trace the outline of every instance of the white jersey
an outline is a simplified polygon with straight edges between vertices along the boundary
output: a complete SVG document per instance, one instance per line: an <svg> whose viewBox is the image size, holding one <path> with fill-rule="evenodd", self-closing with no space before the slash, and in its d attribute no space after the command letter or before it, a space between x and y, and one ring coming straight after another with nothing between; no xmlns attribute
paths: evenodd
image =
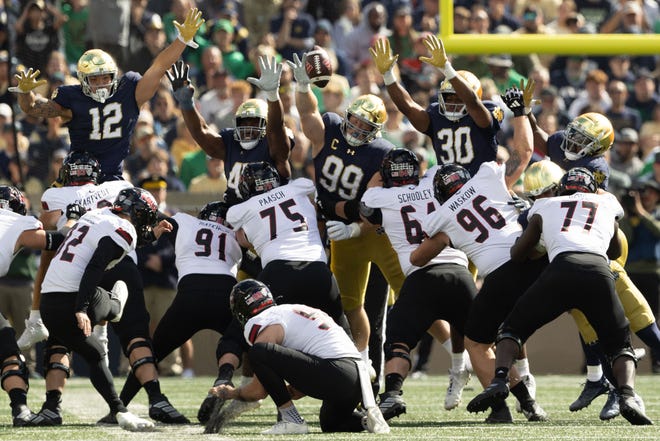
<svg viewBox="0 0 660 441"><path fill-rule="evenodd" d="M307 196L315 192L315 185L310 179L298 178L285 185L273 189L265 193L251 197L249 200L233 206L227 212L227 222L236 230L242 228L261 259L263 267L273 260L300 261L328 261L318 231L315 206Z"/></svg>
<svg viewBox="0 0 660 441"><path fill-rule="evenodd" d="M433 213L426 218L423 227L428 236L432 236L441 231L448 235L453 246L465 252L477 268L481 276L485 277L500 266L510 260L510 249L523 230L517 220L519 211L511 204L513 200L506 186L504 178L505 167L494 162L485 162L480 167L479 171L459 190Z"/></svg>
<svg viewBox="0 0 660 441"><path fill-rule="evenodd" d="M550 262L559 254L565 252L586 252L600 255L607 259L607 250L614 233L614 222L623 216L624 211L617 199L610 193L599 194L579 192L571 195L539 199L535 201L528 214L529 220L535 213L542 217L542 238L545 244Z"/></svg>
<svg viewBox="0 0 660 441"><path fill-rule="evenodd" d="M49 188L43 194L41 200L44 211L60 210L62 215L57 222L58 231L67 221L65 214L67 206L74 203L82 206L87 210L107 207L111 206L118 194L122 189L134 187L131 183L121 180L115 181L108 181L98 185L92 184L87 184L79 186L68 186L56 188Z"/></svg>
<svg viewBox="0 0 660 441"><path fill-rule="evenodd" d="M24 216L5 209L0 209L0 277L5 276L8 271L14 256L14 253L19 236L25 231L30 230L38 230L43 228L41 222L32 216Z"/></svg>
<svg viewBox="0 0 660 441"><path fill-rule="evenodd" d="M324 359L352 358L360 359L360 355L354 344L343 329L333 321L331 317L321 310L300 304L286 304L270 307L248 320L244 329L244 335L247 342L252 345L261 331L269 325L281 325L285 331L282 346Z"/></svg>
<svg viewBox="0 0 660 441"><path fill-rule="evenodd" d="M379 187L373 187L366 190L361 200L367 207L381 210L382 216L382 226L385 230L392 245L398 256L402 271L407 276L421 267L410 264L410 255L422 241L423 236L422 223L423 219L436 210L440 205L434 197L433 190L433 177L438 167L436 166L428 170L425 176L421 178L417 186L413 185L387 188ZM454 263L467 267L468 262L464 252L448 247L430 261L425 266L443 263Z"/></svg>
<svg viewBox="0 0 660 441"><path fill-rule="evenodd" d="M124 250L124 256L110 263L106 269L111 268L128 253L135 250L137 238L134 226L128 221L112 213L109 208L97 209L84 214L70 231L51 262L42 285L42 293L55 292L78 292L81 279L87 266L98 246L99 241L105 237L109 237Z"/></svg>
<svg viewBox="0 0 660 441"><path fill-rule="evenodd" d="M177 268L179 281L188 274L223 274L236 277L242 254L240 246L236 240L235 233L232 229L216 222L199 219L185 213L178 213L171 217L177 223L178 227L175 243L175 264Z"/></svg>

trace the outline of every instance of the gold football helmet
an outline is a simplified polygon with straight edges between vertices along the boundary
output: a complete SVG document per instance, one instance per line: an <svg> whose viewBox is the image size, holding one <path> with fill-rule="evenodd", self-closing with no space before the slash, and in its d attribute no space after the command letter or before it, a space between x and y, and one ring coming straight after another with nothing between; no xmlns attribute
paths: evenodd
<svg viewBox="0 0 660 441"><path fill-rule="evenodd" d="M80 58L77 65L77 75L82 87L83 93L96 101L103 103L115 93L118 85L118 69L116 64L112 57L107 53L99 49L92 49L85 52ZM89 81L90 77L100 76L102 75L111 75L112 78L110 83L102 85L98 85L92 86Z"/></svg>
<svg viewBox="0 0 660 441"><path fill-rule="evenodd" d="M567 125L561 147L564 152L566 159L574 161L588 155L593 156L601 155L611 147L614 139L614 132L613 127L608 118L599 113L593 112L589 112L578 116Z"/></svg>
<svg viewBox="0 0 660 441"><path fill-rule="evenodd" d="M239 106L235 114L235 124L234 139L238 141L243 149L250 150L254 148L258 144L259 140L265 136L267 123L268 105L263 99L248 99ZM246 119L258 119L257 125L248 125Z"/></svg>
<svg viewBox="0 0 660 441"><path fill-rule="evenodd" d="M387 119L387 114L385 105L381 98L371 94L366 94L358 97L350 103L346 111L346 116L341 126L341 130L348 144L355 147L370 142L378 136L383 126ZM351 116L357 118L360 122L365 123L359 126L351 120ZM370 129L363 128L366 124Z"/></svg>
<svg viewBox="0 0 660 441"><path fill-rule="evenodd" d="M523 180L523 190L525 195L529 197L534 198L552 189L557 189L564 173L560 166L549 160L541 160L530 165L525 172Z"/></svg>
<svg viewBox="0 0 660 441"><path fill-rule="evenodd" d="M439 112L444 116L451 121L457 121L467 114L466 105L460 101L456 102L446 102L446 95L457 93L449 80L445 79L441 83L438 95ZM468 71L464 70L460 70L456 72L458 76L461 76L475 92L481 100L483 90L480 81L475 75Z"/></svg>

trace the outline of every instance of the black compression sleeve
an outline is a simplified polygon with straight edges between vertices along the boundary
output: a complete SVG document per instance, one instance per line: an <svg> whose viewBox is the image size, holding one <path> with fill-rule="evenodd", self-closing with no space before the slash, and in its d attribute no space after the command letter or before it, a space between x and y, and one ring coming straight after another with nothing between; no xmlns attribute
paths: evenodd
<svg viewBox="0 0 660 441"><path fill-rule="evenodd" d="M87 266L81 279L78 294L76 300L76 307L75 312L87 312L90 300L96 289L108 265L114 260L120 259L124 254L123 248L121 247L109 237L104 237L99 242L96 250Z"/></svg>
<svg viewBox="0 0 660 441"><path fill-rule="evenodd" d="M46 231L46 246L43 250L49 251L53 251L57 250L64 240L65 236L61 233L56 231Z"/></svg>

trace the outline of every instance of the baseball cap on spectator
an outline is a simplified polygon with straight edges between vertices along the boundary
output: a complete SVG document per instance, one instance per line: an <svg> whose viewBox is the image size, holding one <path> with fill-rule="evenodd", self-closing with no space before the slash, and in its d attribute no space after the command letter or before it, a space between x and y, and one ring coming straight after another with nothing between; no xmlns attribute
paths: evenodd
<svg viewBox="0 0 660 441"><path fill-rule="evenodd" d="M138 186L146 190L152 191L154 190L167 189L167 182L165 178L159 175L153 175L143 179L139 182Z"/></svg>
<svg viewBox="0 0 660 441"><path fill-rule="evenodd" d="M469 9L462 6L456 6L454 9L454 16L456 16L469 19L471 17L471 13Z"/></svg>
<svg viewBox="0 0 660 441"><path fill-rule="evenodd" d="M12 112L11 108L8 104L4 103L0 103L0 117L4 117L7 121L7 122L11 122L12 120Z"/></svg>
<svg viewBox="0 0 660 441"><path fill-rule="evenodd" d="M496 55L493 55L485 58L484 62L488 65L498 67L505 67L507 68L512 67L513 63L510 55L506 54L500 54Z"/></svg>
<svg viewBox="0 0 660 441"><path fill-rule="evenodd" d="M615 141L621 142L638 143L639 141L639 136L636 130L632 128L627 127L621 129L619 134L615 137Z"/></svg>
<svg viewBox="0 0 660 441"><path fill-rule="evenodd" d="M163 25L162 19L159 14L153 13L146 24L146 29L149 30L162 30L164 26Z"/></svg>
<svg viewBox="0 0 660 441"><path fill-rule="evenodd" d="M213 32L224 31L228 33L233 34L234 32L234 27L229 20L223 19L219 19L216 23L213 28Z"/></svg>
<svg viewBox="0 0 660 441"><path fill-rule="evenodd" d="M28 8L35 7L36 7L42 10L45 10L46 8L44 0L33 0L29 3Z"/></svg>
<svg viewBox="0 0 660 441"><path fill-rule="evenodd" d="M637 71L637 79L655 79L653 72L646 68L642 68Z"/></svg>
<svg viewBox="0 0 660 441"><path fill-rule="evenodd" d="M628 1L623 5L622 9L622 13L625 15L630 14L641 14L641 8L637 2L635 1Z"/></svg>
<svg viewBox="0 0 660 441"><path fill-rule="evenodd" d="M315 32L322 31L327 32L325 33L330 33L332 29L332 25L330 21L326 19L321 19L317 21L316 25Z"/></svg>
<svg viewBox="0 0 660 441"><path fill-rule="evenodd" d="M410 15L411 15L412 11L409 5L403 4L396 8L394 12L393 16Z"/></svg>
<svg viewBox="0 0 660 441"><path fill-rule="evenodd" d="M651 178L645 180L641 182L640 181L640 185L641 189L648 188L652 188L659 192L660 192L660 182L651 177Z"/></svg>
<svg viewBox="0 0 660 441"><path fill-rule="evenodd" d="M545 86L547 87L543 87L540 93L540 98L547 97L554 97L558 96L558 92L556 87L554 86Z"/></svg>
<svg viewBox="0 0 660 441"><path fill-rule="evenodd" d="M523 12L522 17L524 21L531 21L536 20L536 19L538 15L538 9L533 5L529 5L531 6L527 6Z"/></svg>

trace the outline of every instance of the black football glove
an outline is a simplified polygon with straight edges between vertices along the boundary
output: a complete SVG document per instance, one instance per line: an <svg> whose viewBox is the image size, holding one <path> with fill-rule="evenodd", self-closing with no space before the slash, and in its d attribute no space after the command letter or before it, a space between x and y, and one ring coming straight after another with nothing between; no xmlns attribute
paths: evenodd
<svg viewBox="0 0 660 441"><path fill-rule="evenodd" d="M522 91L515 87L506 90L505 94L502 97L503 101L507 106L513 113L514 117L523 116L524 114L524 108L523 91Z"/></svg>
<svg viewBox="0 0 660 441"><path fill-rule="evenodd" d="M87 211L83 206L73 203L75 204L70 204L66 207L66 211L65 215L68 220L79 220Z"/></svg>
<svg viewBox="0 0 660 441"><path fill-rule="evenodd" d="M507 204L513 206L520 212L527 209L531 206L528 201L524 199L519 196L514 194L512 197L513 200L508 202Z"/></svg>
<svg viewBox="0 0 660 441"><path fill-rule="evenodd" d="M174 64L172 66L170 70L166 71L166 75L172 86L173 93L182 110L192 110L194 107L193 97L194 91L189 76L189 65L185 64L181 59Z"/></svg>

